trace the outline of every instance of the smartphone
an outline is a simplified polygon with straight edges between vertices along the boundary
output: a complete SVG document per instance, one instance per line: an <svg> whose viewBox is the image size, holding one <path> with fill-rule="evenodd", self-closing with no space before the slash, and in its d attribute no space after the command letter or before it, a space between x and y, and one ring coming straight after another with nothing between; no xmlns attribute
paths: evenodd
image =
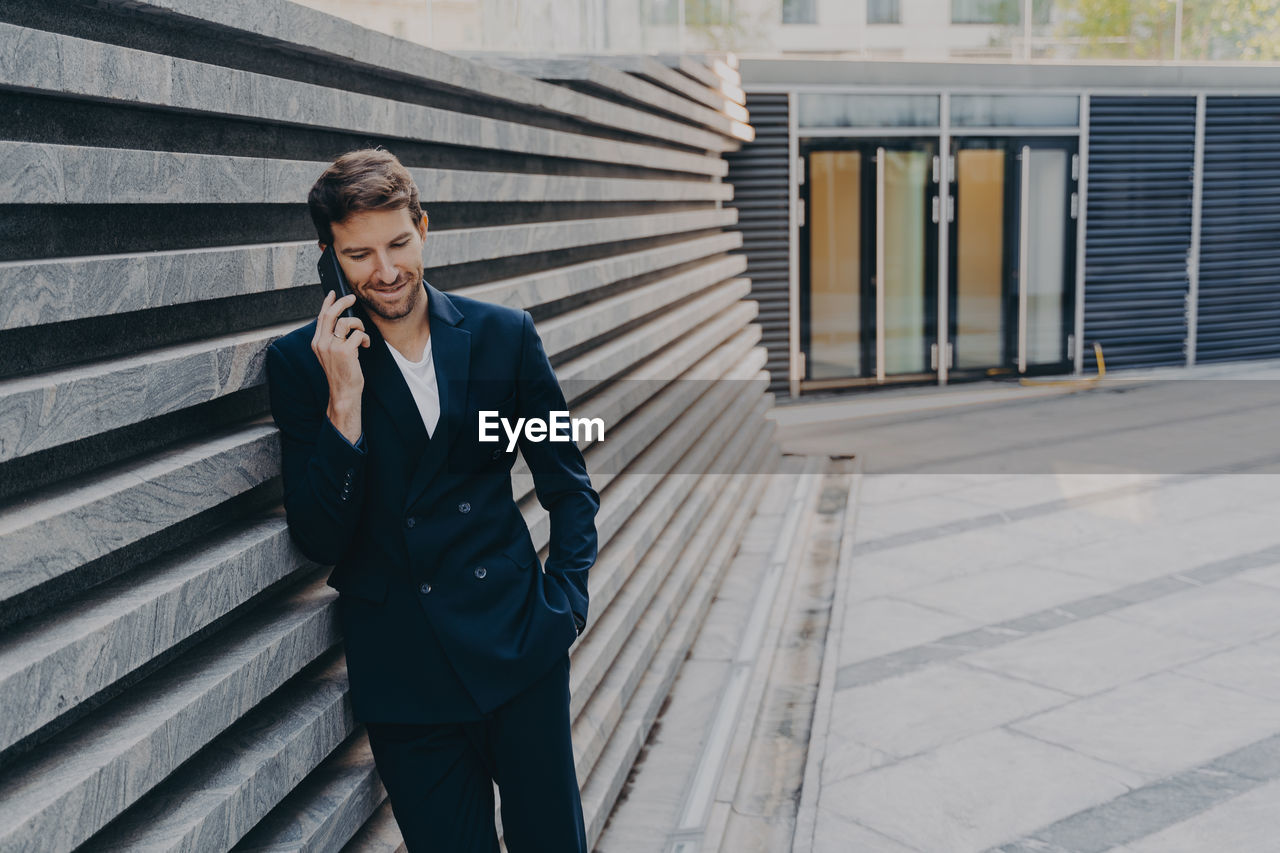
<svg viewBox="0 0 1280 853"><path fill-rule="evenodd" d="M317 265L321 285L325 293L334 291L338 299L351 293L344 275L332 246L328 245L325 249L319 259ZM355 319L354 305L343 312L343 316Z"/></svg>

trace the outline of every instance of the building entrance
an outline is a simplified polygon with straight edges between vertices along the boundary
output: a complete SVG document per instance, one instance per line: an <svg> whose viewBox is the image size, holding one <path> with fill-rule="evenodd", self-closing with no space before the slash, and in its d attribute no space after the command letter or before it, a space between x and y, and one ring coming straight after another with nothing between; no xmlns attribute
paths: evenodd
<svg viewBox="0 0 1280 853"><path fill-rule="evenodd" d="M935 379L937 367L937 239L939 171L937 139L922 138L812 139L801 144L805 178L799 187L803 220L800 226L801 255L800 334L804 361L803 388L815 388Z"/></svg>
<svg viewBox="0 0 1280 853"><path fill-rule="evenodd" d="M953 142L949 214L948 336L950 344L949 378L960 379L1004 373L1069 372L1074 354L1074 313L1078 161L1075 139L964 137Z"/></svg>

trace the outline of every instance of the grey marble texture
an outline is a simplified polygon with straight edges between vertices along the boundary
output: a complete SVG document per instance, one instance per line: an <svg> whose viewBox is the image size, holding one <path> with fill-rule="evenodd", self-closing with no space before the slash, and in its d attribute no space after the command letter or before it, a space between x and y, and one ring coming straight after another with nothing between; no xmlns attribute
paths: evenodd
<svg viewBox="0 0 1280 853"><path fill-rule="evenodd" d="M547 349L566 350L600 336L663 307L667 307L710 286L745 272L748 262L744 255L725 255L711 258L692 268L556 316L545 321L538 328Z"/></svg>
<svg viewBox="0 0 1280 853"><path fill-rule="evenodd" d="M427 235L425 251L426 266L433 267L545 252L554 250L733 226L737 221L737 208L729 208L532 223L507 226L494 226L449 230Z"/></svg>
<svg viewBox="0 0 1280 853"><path fill-rule="evenodd" d="M11 329L190 303L210 299L240 296L306 286L317 282L316 261L320 255L314 241L54 259L0 263L0 329Z"/></svg>
<svg viewBox="0 0 1280 853"><path fill-rule="evenodd" d="M0 538L5 544L0 556L0 601L72 571L93 560L131 544L245 492L279 474L279 439L274 425L258 423L193 444L175 447L138 462L128 462L104 473L29 495L23 502L0 512Z"/></svg>
<svg viewBox="0 0 1280 853"><path fill-rule="evenodd" d="M493 99L524 105L535 105L546 111L640 134L661 137L664 125L654 123L654 115L517 74L504 72L455 54L446 53L362 27L352 23L284 0L229 0L213 5L195 0L107 0L118 5L171 13L176 17L210 22L250 35L365 66L371 66Z"/></svg>
<svg viewBox="0 0 1280 853"><path fill-rule="evenodd" d="M319 253L313 240L278 244L0 263L0 330L312 285L318 281L315 266ZM435 231L427 233L425 259L429 268L622 240L729 226L736 222L736 208L716 210ZM564 298L566 286L600 285L596 274L633 275L661 267L665 256L674 264L714 252L710 247L738 248L742 237L735 231L682 243L548 271L528 277L529 284L496 283L476 289L478 297L518 307L533 306L544 288L549 299ZM513 294L499 300L501 292Z"/></svg>
<svg viewBox="0 0 1280 853"><path fill-rule="evenodd" d="M690 388L694 394L708 390L700 384L681 385L664 394L654 408L666 413L662 417L642 418L647 424L632 425L626 432L642 429L647 433L638 442L620 441L616 438L590 446L584 454L595 486L602 491L614 478L610 472L622 469L636 457L636 451L645 448L637 465L639 490L626 485L609 491L610 496L596 522L600 543L604 543L630 518L658 477L667 472L686 447L699 445L697 428L706 428L710 422L709 406L725 406L728 399L735 396L749 402L757 389L763 394L764 384L755 390L744 380L760 378L754 373L766 358L763 349L757 349L750 356L748 361L723 376L728 382L714 389L707 399L691 406ZM549 513L525 490L522 508L523 518L531 533L535 547L542 548L549 540ZM647 447L656 432L670 426L669 433ZM681 460L680 472L689 470L692 463L688 460ZM521 488L513 482L513 493ZM626 490L626 498L618 493Z"/></svg>
<svg viewBox="0 0 1280 853"><path fill-rule="evenodd" d="M749 115L743 106L725 95L671 68L649 55L603 55L594 57L596 61L633 74L673 90L711 109L741 121L746 121Z"/></svg>
<svg viewBox="0 0 1280 853"><path fill-rule="evenodd" d="M298 325L290 323L122 357L118 359L0 382L0 462L128 425L212 400L263 383L265 347Z"/></svg>
<svg viewBox="0 0 1280 853"><path fill-rule="evenodd" d="M395 820L389 800L383 803L373 815L352 838L348 846L343 849L349 853L407 853L407 849Z"/></svg>
<svg viewBox="0 0 1280 853"><path fill-rule="evenodd" d="M329 164L325 162L270 159L249 157L63 145L0 140L0 204L234 204L304 203L311 186ZM410 167L424 207L434 202L522 202L727 201L733 198L732 184L697 181L592 177Z"/></svg>
<svg viewBox="0 0 1280 853"><path fill-rule="evenodd" d="M589 261L461 288L451 292L517 308L528 308L589 291L624 279L740 248L742 241L741 232L729 231L685 240L655 248L607 256Z"/></svg>
<svg viewBox="0 0 1280 853"><path fill-rule="evenodd" d="M740 362L760 339L759 326L744 327L725 341L705 333L690 335L677 346L619 377L617 381L573 411L576 417L602 418L607 428L606 437L614 444L618 443L617 429L629 415L654 399L678 376L682 379L703 381L720 378L724 373L725 365ZM592 441L580 441L578 447L588 455L593 482L606 483L623 466L610 461L612 457L596 456L594 436ZM521 457L512 468L513 495L517 502L532 494L533 482L527 464ZM697 390L693 383L688 383L691 394Z"/></svg>
<svg viewBox="0 0 1280 853"><path fill-rule="evenodd" d="M705 470L719 450L732 443L730 439L748 420L756 401L745 397L727 409L711 408L686 420L700 420L706 433L705 448L697 462L690 463L687 474L665 478L647 497L644 508L624 518L632 534L625 538L620 561L601 560L592 571L592 607L599 607L601 616L581 639L574 659L581 662L572 672L572 686L576 697L571 704L573 715L577 715L583 701L607 675L620 649L634 633L632 626L648 606L653 590L643 579L659 569L663 562L654 552L646 549L645 532L663 530L650 519L655 513L660 518L680 507L694 485L694 478ZM624 588L631 591L626 595L633 600L633 607L618 602ZM617 519L603 518L597 525L602 530L609 529ZM698 511L682 508L678 512L698 516ZM715 425L708 429L705 423L714 418Z"/></svg>
<svg viewBox="0 0 1280 853"><path fill-rule="evenodd" d="M489 52L463 52L462 56L513 73L550 81L568 80L582 82L668 113L676 115L744 141L751 141L754 137L754 130L748 125L639 78L603 64L589 56L513 55Z"/></svg>
<svg viewBox="0 0 1280 853"><path fill-rule="evenodd" d="M708 513L712 504L728 496L726 506L731 506L743 488L744 477L730 483L717 483L715 477L701 477L684 488L679 500L680 512L669 527L660 531L644 560L617 599L602 611L591 643L584 641L574 649L571 688L575 701L575 752L579 781L586 779L593 771L651 657L664 638L672 613L668 612L665 619L646 618L647 613L662 607L664 595L682 601L697 572L689 573L688 566L706 563L708 537L696 535L703 524L715 530L723 529L723 517ZM732 447L733 452L746 452L754 425L737 425L741 429L721 449Z"/></svg>
<svg viewBox="0 0 1280 853"><path fill-rule="evenodd" d="M202 749L196 759L183 766L81 849L89 851L201 853L229 849L348 736L354 725L348 698L345 659L333 652L322 667L291 680Z"/></svg>
<svg viewBox="0 0 1280 853"><path fill-rule="evenodd" d="M693 174L724 177L728 163L717 156L693 154L662 147L553 130L460 113L170 57L2 23L0 27L0 77L9 86L61 96L96 98L119 103L245 118L319 129L358 128L371 135L600 162L622 163Z"/></svg>
<svg viewBox="0 0 1280 853"><path fill-rule="evenodd" d="M386 798L386 792L377 772L363 725L357 725L347 739L326 758L231 849L237 853L293 853L299 851L340 850L377 811Z"/></svg>
<svg viewBox="0 0 1280 853"><path fill-rule="evenodd" d="M340 640L331 607L338 594L324 583L328 570L320 570L303 585L258 609L26 755L0 779L0 848L14 851L68 850L86 841L296 673Z"/></svg>
<svg viewBox="0 0 1280 853"><path fill-rule="evenodd" d="M755 302L741 302L750 293L749 279L736 278L715 286L699 297L682 306L681 311L668 314L612 339L580 357L557 367L557 375L562 385L573 383L573 387L585 390L601 383L604 377L612 376L643 359L660 351L667 345L677 340L709 318L715 318L722 310L731 306L742 311L742 315L735 314L729 325L735 330L755 318L758 308Z"/></svg>
<svg viewBox="0 0 1280 853"><path fill-rule="evenodd" d="M548 352L559 357L591 338L606 341L558 368L563 386L598 393L581 412L620 426L609 441L584 447L604 502L598 522L601 554L592 578L593 621L573 649L571 711L590 836L597 838L769 481L762 475L723 475L733 460L764 471L777 457L760 333L739 247L738 214L722 157L752 135L729 78L634 58L635 74L600 62L567 60L592 95L395 39L282 0L103 0L207 37L320 56L340 67L382 69L390 79L573 118L577 133L482 117L0 23L0 86L8 90L320 132L336 129L506 153L654 169L688 179L637 179L425 168L411 169L425 202L476 202L683 203L696 209L431 231L424 252L428 270L522 256L545 268L544 252L593 248L613 255L470 286L454 281L454 292L518 308L542 306L644 275L656 280L538 323ZM362 730L351 721L329 569L312 566L296 551L278 514L239 520L17 624L0 643L0 752L163 658L165 664L14 759L0 776L0 850L393 850L403 847ZM19 497L0 513L0 600L27 593L258 487L278 472L278 435L264 417ZM0 381L0 464L262 385L264 348L298 321ZM306 241L0 263L0 332L313 286L316 245ZM299 204L325 163L308 160L67 145L0 140L0 204ZM546 549L551 526L522 462L514 486L537 547ZM619 252L613 243L664 237L676 242ZM171 652L215 623L219 628L174 658ZM615 329L656 311L657 316L619 336Z"/></svg>
<svg viewBox="0 0 1280 853"><path fill-rule="evenodd" d="M665 586L643 619L667 624L662 640L642 676L635 680L619 666L599 689L614 690L614 684L633 681L636 685L613 734L597 760L591 774L583 780L583 801L589 843L594 844L642 746L683 660L694 639L730 559L736 539L741 533L766 478L758 477L751 490L738 500L733 517L722 529L706 534L718 539L711 555L691 568L697 576L691 589L680 598L675 595L675 585ZM755 447L766 451L770 443L764 434Z"/></svg>
<svg viewBox="0 0 1280 853"><path fill-rule="evenodd" d="M249 600L273 583L312 565L294 548L281 516L235 524L155 562L95 587L55 611L24 622L0 639L0 706L6 711L0 718L0 750L11 745Z"/></svg>
<svg viewBox="0 0 1280 853"><path fill-rule="evenodd" d="M698 331L721 341L743 328L756 314L756 303L740 301L749 291L749 282L744 279L735 279L718 286L706 296L693 300L680 313L665 315L614 339L610 342L558 367L557 374L562 386L572 379L572 387L579 389L593 389L604 382L598 377L614 375L662 351L671 343L682 340L705 321L706 325ZM535 501L527 498L521 512L538 547L549 538L549 518L545 510ZM513 491L521 489L527 494L528 489L514 480ZM587 457L588 466L592 465L592 456Z"/></svg>

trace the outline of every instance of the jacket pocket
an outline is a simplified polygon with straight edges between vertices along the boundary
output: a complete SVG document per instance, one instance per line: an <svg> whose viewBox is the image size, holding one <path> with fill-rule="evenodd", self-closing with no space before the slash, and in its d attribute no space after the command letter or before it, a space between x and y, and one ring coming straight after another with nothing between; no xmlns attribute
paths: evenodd
<svg viewBox="0 0 1280 853"><path fill-rule="evenodd" d="M340 594L347 595L377 604L384 602L388 591L388 584L385 576L366 570L350 569L344 565L334 569L325 583L337 590Z"/></svg>
<svg viewBox="0 0 1280 853"><path fill-rule="evenodd" d="M529 536L526 534L521 536L513 543L504 548L500 553L520 568L526 568L535 563L537 559L536 551Z"/></svg>

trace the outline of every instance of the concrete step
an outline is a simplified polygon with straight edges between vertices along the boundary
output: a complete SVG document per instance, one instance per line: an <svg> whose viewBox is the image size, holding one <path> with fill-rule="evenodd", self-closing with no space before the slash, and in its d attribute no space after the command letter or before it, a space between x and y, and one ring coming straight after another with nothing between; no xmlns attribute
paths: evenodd
<svg viewBox="0 0 1280 853"><path fill-rule="evenodd" d="M52 612L21 623L0 641L0 721L0 750L7 748L129 674L167 653L289 575L315 567L294 548L283 519L278 514L235 523L167 556L96 587Z"/></svg>
<svg viewBox="0 0 1280 853"><path fill-rule="evenodd" d="M337 593L325 584L326 568L304 579L297 587L263 604L141 681L116 698L90 712L46 742L13 760L0 779L0 850L69 850L89 839L260 702L340 640L332 612Z"/></svg>
<svg viewBox="0 0 1280 853"><path fill-rule="evenodd" d="M803 772L808 718L813 706L805 697L816 682L824 632L823 614L829 606L823 587L833 579L834 558L830 533L842 511L842 472L822 474L832 464L824 457L786 457L783 476L776 476L759 504L718 595L630 780L596 845L597 853L631 853L684 850L779 850L777 825L790 846L785 803ZM768 819L743 824L731 806Z"/></svg>
<svg viewBox="0 0 1280 853"><path fill-rule="evenodd" d="M193 853L229 849L345 739L353 727L347 692L346 666L339 649L331 650L247 713L205 747L200 752L80 848L84 853Z"/></svg>
<svg viewBox="0 0 1280 853"><path fill-rule="evenodd" d="M22 502L0 512L0 538L5 542L0 558L0 600L5 600L69 574L92 561L137 542L259 486L278 474L279 448L277 433L272 424L259 421L197 441L175 446L140 461L133 460L67 484L28 494Z"/></svg>
<svg viewBox="0 0 1280 853"><path fill-rule="evenodd" d="M231 849L236 853L294 853L305 850L309 853L325 853L339 850L364 828L386 802L386 792L377 773L364 726L358 724L350 735Z"/></svg>
<svg viewBox="0 0 1280 853"><path fill-rule="evenodd" d="M851 492L854 481L854 459L831 459L824 467L816 503L788 605L778 629L775 649L754 721L742 718L738 736L749 739L741 766L731 765L721 786L702 849L739 853L771 853L790 849L795 832L798 803L804 782L817 694L836 585L838 560L852 507Z"/></svg>
<svg viewBox="0 0 1280 853"><path fill-rule="evenodd" d="M615 732L597 760L590 776L583 780L583 796L589 842L593 844L598 837L669 690L672 682L691 645L734 549L768 476L760 475L751 484L752 490L733 500L731 520L719 530L708 528L705 534L716 542L710 556L688 567L693 585L686 590L679 584L663 585L659 596L645 612L644 620L669 624L661 643L651 652L637 644L628 644L624 653L628 656L644 654L652 657L642 677L636 678L634 691L622 690L635 668L620 665L612 670L601 689L619 685L620 692L631 692L630 700L620 714ZM770 435L762 431L760 444L772 458Z"/></svg>

